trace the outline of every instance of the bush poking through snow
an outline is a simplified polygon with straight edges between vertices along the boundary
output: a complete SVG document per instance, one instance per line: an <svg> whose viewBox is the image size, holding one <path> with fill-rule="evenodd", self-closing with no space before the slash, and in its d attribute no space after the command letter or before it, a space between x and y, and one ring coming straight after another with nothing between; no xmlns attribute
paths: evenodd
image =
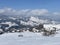
<svg viewBox="0 0 60 45"><path fill-rule="evenodd" d="M23 37L23 35L18 35L18 37Z"/></svg>
<svg viewBox="0 0 60 45"><path fill-rule="evenodd" d="M43 33L44 36L49 36L55 34L56 34L56 29L57 28L53 27L55 29L51 30L44 30Z"/></svg>

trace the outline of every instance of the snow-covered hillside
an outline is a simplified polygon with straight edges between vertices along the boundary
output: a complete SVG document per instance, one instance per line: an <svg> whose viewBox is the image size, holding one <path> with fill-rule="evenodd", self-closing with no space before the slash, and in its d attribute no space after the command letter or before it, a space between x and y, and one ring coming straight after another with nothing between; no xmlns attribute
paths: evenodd
<svg viewBox="0 0 60 45"><path fill-rule="evenodd" d="M55 21L51 21L51 22L49 20L43 20L35 17L30 17L28 21L25 21L25 20L19 20L20 22L19 24L21 23L22 25L31 25L31 26L34 26L34 25L39 25L40 23L46 23L44 24L44 28L48 29L47 28L56 27L57 28L57 30L59 30L59 31L57 31L57 33L53 35L50 36L44 36L42 35L42 32L39 32L39 33L36 32L37 33L29 32L29 31L25 31L25 32L19 32L18 34L16 31L15 33L4 33L4 34L0 35L0 45L60 45L60 24L55 24ZM18 23L16 24L16 23L12 23L12 22L4 22L0 24L9 24L9 27L14 26L14 25L17 25ZM16 20L15 18L10 18L10 19ZM53 24L51 24L52 22ZM50 23L48 24L48 23ZM47 23L47 24L46 24ZM19 26L20 26L20 25Z"/></svg>
<svg viewBox="0 0 60 45"><path fill-rule="evenodd" d="M51 21L44 19L46 20L40 19L37 17L35 17L31 16L28 21L22 21L21 19L20 23L23 25L28 25L33 26L37 25L42 24L54 23L55 24L57 22L53 21Z"/></svg>
<svg viewBox="0 0 60 45"><path fill-rule="evenodd" d="M39 33L26 32L21 32L23 33L7 33L9 34L6 33L2 35L0 35L0 45L60 45L60 33L55 35L56 36L51 37L53 36L45 37L47 36L43 36ZM22 37L18 37L18 35L24 35Z"/></svg>
<svg viewBox="0 0 60 45"><path fill-rule="evenodd" d="M60 24L44 24L44 27L47 28L56 27L58 31L59 29L60 31Z"/></svg>

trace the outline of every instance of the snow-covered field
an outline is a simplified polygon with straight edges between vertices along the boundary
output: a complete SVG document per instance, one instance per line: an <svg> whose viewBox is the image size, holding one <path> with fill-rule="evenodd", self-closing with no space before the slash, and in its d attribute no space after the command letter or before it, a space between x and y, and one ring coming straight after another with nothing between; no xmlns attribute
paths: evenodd
<svg viewBox="0 0 60 45"><path fill-rule="evenodd" d="M2 35L0 35L0 45L60 45L60 34L56 34L55 36L52 37L52 36L47 37L49 36L43 36L39 33L26 32L21 32L23 33L7 33L9 34L6 33ZM18 35L23 35L23 37L18 37Z"/></svg>

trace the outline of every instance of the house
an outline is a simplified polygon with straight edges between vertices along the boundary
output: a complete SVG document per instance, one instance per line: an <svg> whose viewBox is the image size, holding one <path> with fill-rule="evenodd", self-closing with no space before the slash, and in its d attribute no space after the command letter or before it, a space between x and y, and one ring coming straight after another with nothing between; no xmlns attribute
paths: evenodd
<svg viewBox="0 0 60 45"><path fill-rule="evenodd" d="M38 32L39 30L35 28L33 28L33 32Z"/></svg>

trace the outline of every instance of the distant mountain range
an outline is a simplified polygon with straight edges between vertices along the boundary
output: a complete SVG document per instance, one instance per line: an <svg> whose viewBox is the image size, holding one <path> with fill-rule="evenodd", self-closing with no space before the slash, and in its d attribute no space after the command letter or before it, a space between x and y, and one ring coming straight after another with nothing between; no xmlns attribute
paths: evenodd
<svg viewBox="0 0 60 45"><path fill-rule="evenodd" d="M35 15L36 16L30 15L30 16L24 16L24 15L0 15L0 21L2 18L4 20L7 19L8 21L9 19L13 21L16 18L16 21L18 18L19 20L28 21L30 17L38 17L39 19L43 19L43 20L49 20L49 21L57 21L57 22L60 22L60 16L57 16L57 15L52 15L51 17L50 15L40 15L39 17L38 15ZM11 18L11 19L10 18ZM13 20L12 20L13 19Z"/></svg>

